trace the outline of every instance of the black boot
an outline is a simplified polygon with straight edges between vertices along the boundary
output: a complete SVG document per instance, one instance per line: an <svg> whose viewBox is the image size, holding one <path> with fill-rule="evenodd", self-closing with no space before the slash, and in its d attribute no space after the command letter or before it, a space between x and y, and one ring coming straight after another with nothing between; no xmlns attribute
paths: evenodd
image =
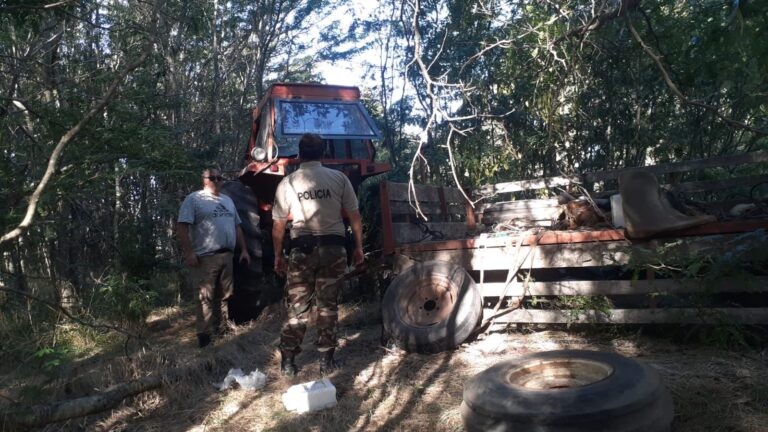
<svg viewBox="0 0 768 432"><path fill-rule="evenodd" d="M331 348L330 350L321 353L320 364L320 372L324 374L332 372L340 368L342 363L334 358L335 348Z"/></svg>
<svg viewBox="0 0 768 432"><path fill-rule="evenodd" d="M197 335L199 348L203 348L211 343L211 338L209 334L205 333L198 333Z"/></svg>
<svg viewBox="0 0 768 432"><path fill-rule="evenodd" d="M283 351L281 349L281 371L284 375L291 376L295 376L297 373L297 367L294 361L295 357L295 353Z"/></svg>

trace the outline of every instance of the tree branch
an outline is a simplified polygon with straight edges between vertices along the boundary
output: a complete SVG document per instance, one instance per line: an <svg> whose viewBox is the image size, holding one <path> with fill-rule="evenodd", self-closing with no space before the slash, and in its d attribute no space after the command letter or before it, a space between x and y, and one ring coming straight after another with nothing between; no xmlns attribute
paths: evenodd
<svg viewBox="0 0 768 432"><path fill-rule="evenodd" d="M571 30L551 42L551 46L557 45L567 39L578 37L584 37L589 33L599 29L607 23L620 16L624 16L630 11L635 9L640 5L640 0L621 0L618 7L608 12L595 16L586 24Z"/></svg>
<svg viewBox="0 0 768 432"><path fill-rule="evenodd" d="M656 64L663 77L665 83L672 93L685 104L696 106L711 112L720 119L732 126L749 131L762 136L768 136L768 131L755 128L745 123L734 120L720 113L717 107L705 103L697 100L693 100L687 97L672 80L667 70L662 61L661 56L654 52L652 48L645 43L633 25L631 18L627 17L627 23L632 36L645 52Z"/></svg>
<svg viewBox="0 0 768 432"><path fill-rule="evenodd" d="M114 98L122 82L131 72L139 67L149 58L153 45L150 41L139 58L117 74L106 93L90 111L74 126L61 137L50 156L46 170L41 180L30 197L26 212L24 217L17 227L0 237L0 246L18 238L26 232L33 222L37 207L42 195L55 172L64 149L86 125L106 107ZM156 7L154 13L158 12Z"/></svg>

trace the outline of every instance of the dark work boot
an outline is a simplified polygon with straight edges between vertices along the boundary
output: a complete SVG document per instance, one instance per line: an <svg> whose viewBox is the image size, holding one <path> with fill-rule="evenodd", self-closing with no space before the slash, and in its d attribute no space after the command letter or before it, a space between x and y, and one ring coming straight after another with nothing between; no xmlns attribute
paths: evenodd
<svg viewBox="0 0 768 432"><path fill-rule="evenodd" d="M205 333L198 333L197 335L199 348L203 348L210 344L211 342L211 338L209 334Z"/></svg>
<svg viewBox="0 0 768 432"><path fill-rule="evenodd" d="M329 351L321 352L320 365L320 372L323 374L330 373L340 368L342 363L334 358L335 348L331 348Z"/></svg>
<svg viewBox="0 0 768 432"><path fill-rule="evenodd" d="M297 367L294 361L295 357L295 353L284 351L281 350L281 371L284 375L289 376L295 376L297 373Z"/></svg>

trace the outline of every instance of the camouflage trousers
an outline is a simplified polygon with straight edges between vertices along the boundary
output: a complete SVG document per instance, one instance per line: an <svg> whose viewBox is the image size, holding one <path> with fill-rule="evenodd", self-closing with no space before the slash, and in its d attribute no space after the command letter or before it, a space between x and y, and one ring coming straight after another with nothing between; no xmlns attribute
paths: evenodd
<svg viewBox="0 0 768 432"><path fill-rule="evenodd" d="M287 310L287 318L282 327L280 349L287 352L298 353L306 331L309 314L314 303L317 308L316 326L317 330L317 339L315 343L319 351L323 352L336 347L336 328L338 316L337 304L339 285L336 281L346 270L346 249L342 246L316 246L309 255L298 248L292 249L289 257L285 299Z"/></svg>

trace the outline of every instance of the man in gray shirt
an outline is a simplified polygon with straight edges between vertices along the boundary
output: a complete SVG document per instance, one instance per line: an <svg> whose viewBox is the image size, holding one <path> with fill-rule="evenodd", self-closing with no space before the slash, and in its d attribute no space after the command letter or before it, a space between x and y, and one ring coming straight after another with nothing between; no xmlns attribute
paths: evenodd
<svg viewBox="0 0 768 432"><path fill-rule="evenodd" d="M224 333L229 327L228 301L233 293L233 253L237 244L241 252L239 260L249 265L250 258L240 226L240 220L232 199L219 192L223 179L218 169L205 169L202 175L203 189L189 194L183 202L180 208L177 226L177 237L186 264L190 269L192 278L199 291L199 303L197 315L197 333L199 346L202 348L211 342L211 335Z"/></svg>

